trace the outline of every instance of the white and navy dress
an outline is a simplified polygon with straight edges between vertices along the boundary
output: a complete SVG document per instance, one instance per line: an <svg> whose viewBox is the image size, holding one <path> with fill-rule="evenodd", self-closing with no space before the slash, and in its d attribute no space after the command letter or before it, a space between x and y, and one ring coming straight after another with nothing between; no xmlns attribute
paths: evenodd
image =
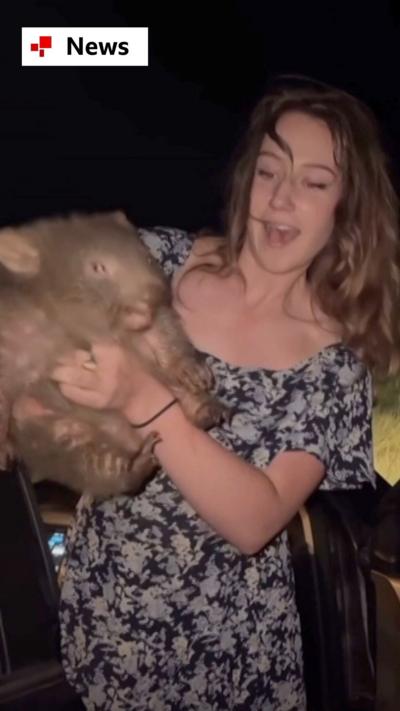
<svg viewBox="0 0 400 711"><path fill-rule="evenodd" d="M88 710L101 711L305 711L300 624L294 594L294 583L286 532L279 534L258 555L244 555L219 536L193 510L164 471L160 471L137 496L119 496L97 504L84 497L79 504L75 526L70 535L60 611L63 663L69 681L82 697ZM350 349L337 343L285 370L274 370L234 366L210 354L205 357L215 376L215 395L236 411L231 422L210 429L210 435L252 464L263 469L280 451L301 450L314 454L327 467L321 489L355 488L374 480L371 437L371 377ZM140 235L169 276L186 261L193 241L185 231L157 227L154 231L141 230Z"/></svg>

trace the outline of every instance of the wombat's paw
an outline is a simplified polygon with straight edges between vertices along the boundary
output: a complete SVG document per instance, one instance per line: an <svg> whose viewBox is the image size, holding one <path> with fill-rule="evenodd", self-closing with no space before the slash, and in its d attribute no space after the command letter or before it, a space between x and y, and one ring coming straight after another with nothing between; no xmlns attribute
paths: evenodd
<svg viewBox="0 0 400 711"><path fill-rule="evenodd" d="M151 473L159 464L158 460L154 452L155 445L162 440L158 432L153 431L148 434L143 441L138 452L131 459L131 471L145 474L147 473Z"/></svg>
<svg viewBox="0 0 400 711"><path fill-rule="evenodd" d="M213 375L206 363L196 358L189 358L185 357L172 365L171 372L178 383L186 388L189 392L196 393L200 391L209 391L213 385Z"/></svg>
<svg viewBox="0 0 400 711"><path fill-rule="evenodd" d="M207 398L204 402L203 401L194 413L193 420L196 425L204 429L207 429L213 426L230 420L231 414L230 409L214 398Z"/></svg>
<svg viewBox="0 0 400 711"><path fill-rule="evenodd" d="M145 455L151 455L155 463L159 462L158 461L154 453L154 448L156 444L162 441L160 436L158 432L153 431L149 433L143 441L143 445L141 449L141 453Z"/></svg>
<svg viewBox="0 0 400 711"><path fill-rule="evenodd" d="M155 442L159 440L159 434L152 433L145 439L143 447L138 448L137 451L128 453L110 448L106 445L90 444L82 448L82 454L80 468L84 476L85 485L84 491L99 500L113 496L124 494L134 494L142 487L144 483L154 471L157 465L157 461L152 451Z"/></svg>
<svg viewBox="0 0 400 711"><path fill-rule="evenodd" d="M125 490L131 494L137 493L159 465L158 461L153 451L155 444L162 440L157 432L151 432L145 439L143 445L138 454L130 458L129 470L125 479Z"/></svg>
<svg viewBox="0 0 400 711"><path fill-rule="evenodd" d="M125 477L129 467L129 458L104 446L104 447L94 444L89 444L82 448L83 455L82 462L86 481L88 482L87 491L97 493L96 489L102 489L107 490L108 496L112 493L118 493L120 487L118 483L121 477Z"/></svg>
<svg viewBox="0 0 400 711"><path fill-rule="evenodd" d="M67 449L71 450L88 443L92 436L91 428L85 423L69 418L61 418L56 420L52 424L52 429L53 441L57 444L62 446Z"/></svg>

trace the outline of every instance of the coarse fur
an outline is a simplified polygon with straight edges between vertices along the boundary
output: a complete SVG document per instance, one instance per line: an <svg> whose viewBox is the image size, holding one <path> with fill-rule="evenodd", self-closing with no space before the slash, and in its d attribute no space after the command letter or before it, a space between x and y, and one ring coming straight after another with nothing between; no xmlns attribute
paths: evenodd
<svg viewBox="0 0 400 711"><path fill-rule="evenodd" d="M121 212L114 212L42 219L16 227L3 228L0 233L0 445L4 461L10 451L24 462L34 480L45 478L66 485L78 493L86 492L100 498L138 490L158 465L152 449L158 436L156 431L142 441L124 417L115 411L100 411L75 405L66 399L49 376L59 358L76 349L90 350L93 343L108 340L116 341L137 354L158 379L165 383L179 400L188 417L199 426L208 427L220 417L223 408L209 395L211 375L186 337L171 303L170 286L164 274L141 241L135 228ZM95 368L95 362L88 359L87 368Z"/></svg>

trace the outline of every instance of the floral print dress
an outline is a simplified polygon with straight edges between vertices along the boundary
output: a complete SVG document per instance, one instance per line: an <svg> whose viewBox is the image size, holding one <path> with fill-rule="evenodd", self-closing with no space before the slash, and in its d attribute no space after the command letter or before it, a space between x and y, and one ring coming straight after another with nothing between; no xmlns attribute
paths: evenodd
<svg viewBox="0 0 400 711"><path fill-rule="evenodd" d="M305 711L300 624L294 594L294 583L286 532L279 534L257 555L244 555L219 536L195 513L163 470L155 475L139 496L119 496L95 505L87 496L81 499L69 540L60 607L63 663L68 679L91 711ZM232 421L210 429L211 436L255 466L263 468L281 451L302 450L316 455L327 467L321 489L354 488L374 479L371 445L371 377L350 349L336 343L286 370L237 367L209 354L205 357L215 376L215 394L235 411ZM193 241L187 233L166 227L139 231L142 238L169 276L187 260Z"/></svg>

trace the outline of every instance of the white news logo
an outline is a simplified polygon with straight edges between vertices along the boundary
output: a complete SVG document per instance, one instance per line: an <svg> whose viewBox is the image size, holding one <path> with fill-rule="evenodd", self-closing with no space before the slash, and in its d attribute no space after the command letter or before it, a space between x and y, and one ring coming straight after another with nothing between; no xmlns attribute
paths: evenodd
<svg viewBox="0 0 400 711"><path fill-rule="evenodd" d="M41 28L23 27L22 32L22 66L148 66L148 28L117 28L113 27L101 28L76 27L70 28L52 27Z"/></svg>

